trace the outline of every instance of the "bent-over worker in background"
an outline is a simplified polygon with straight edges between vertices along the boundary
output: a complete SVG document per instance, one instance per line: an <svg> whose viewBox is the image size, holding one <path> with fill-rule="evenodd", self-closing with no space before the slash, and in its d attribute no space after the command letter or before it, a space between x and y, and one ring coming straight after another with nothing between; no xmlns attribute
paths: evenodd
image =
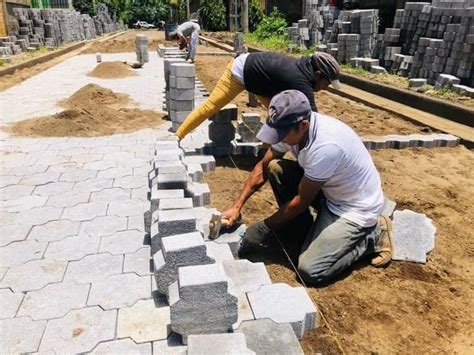
<svg viewBox="0 0 474 355"><path fill-rule="evenodd" d="M200 28L199 24L193 21L187 21L178 26L176 30L170 33L170 39L177 39L180 49L188 48L188 52L186 60L189 63L194 63L194 60L196 52L196 48L198 43Z"/></svg>
<svg viewBox="0 0 474 355"><path fill-rule="evenodd" d="M310 102L304 94L295 90L288 90L274 96L270 103L268 120L256 136L262 141L271 145L262 159L257 163L245 183L240 196L229 210L223 211L222 218L228 218L232 223L238 219L241 209L250 196L269 180L279 207L276 213L264 220L249 226L242 240L240 249L241 255L260 243L273 232L278 232L284 227L306 224L309 230L300 252L297 269L305 281L311 283L326 282L348 268L363 256L371 255L373 266L383 266L390 262L392 255L391 220L380 216L383 209L384 197L379 174L369 153L356 133L344 123L332 117L312 112ZM298 161L282 159L285 152L291 152ZM314 221L309 209L311 205L318 211Z"/></svg>

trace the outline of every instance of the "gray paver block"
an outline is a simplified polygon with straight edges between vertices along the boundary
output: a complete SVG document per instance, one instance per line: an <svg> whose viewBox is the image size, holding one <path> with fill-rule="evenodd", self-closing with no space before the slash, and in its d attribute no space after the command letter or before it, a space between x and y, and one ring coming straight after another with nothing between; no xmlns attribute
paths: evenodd
<svg viewBox="0 0 474 355"><path fill-rule="evenodd" d="M214 259L216 263L221 263L221 265L224 261L233 260L234 260L234 257L228 244L219 244L214 241L205 241L208 256Z"/></svg>
<svg viewBox="0 0 474 355"><path fill-rule="evenodd" d="M226 122L230 122L233 120L237 120L238 114L238 109L236 105L234 104L227 104L227 105L223 107L220 111L211 117L210 116L209 120L222 123Z"/></svg>
<svg viewBox="0 0 474 355"><path fill-rule="evenodd" d="M131 189L115 188L110 188L99 191L90 193L90 202L97 201L105 201L110 202L114 201L129 200L130 198L131 193Z"/></svg>
<svg viewBox="0 0 474 355"><path fill-rule="evenodd" d="M0 201L0 209L10 212L19 212L32 209L30 208L41 207L45 205L48 198L47 196L31 195L29 196L25 196L14 199ZM4 179L1 176L0 180Z"/></svg>
<svg viewBox="0 0 474 355"><path fill-rule="evenodd" d="M40 342L46 325L46 321L40 321L36 322L26 317L20 318L13 318L0 320L0 334L3 334L0 338L0 349L2 353L15 354L21 353L34 352L38 350L38 346ZM28 333L28 337L24 335Z"/></svg>
<svg viewBox="0 0 474 355"><path fill-rule="evenodd" d="M123 255L111 255L107 253L103 253L101 254L89 255L78 261L74 261L69 263L64 280L67 281L75 281L81 283L88 283L101 281L107 279L110 275L119 274L122 272Z"/></svg>
<svg viewBox="0 0 474 355"><path fill-rule="evenodd" d="M216 163L215 158L211 155L190 155L192 156L187 156L183 158L183 162L185 165L194 164L200 164L204 172L207 172L215 170Z"/></svg>
<svg viewBox="0 0 474 355"><path fill-rule="evenodd" d="M290 324L278 324L268 319L259 319L261 320L247 321L243 322L237 331L235 332L244 334L246 339L248 348L258 354L274 354L303 355L304 353Z"/></svg>
<svg viewBox="0 0 474 355"><path fill-rule="evenodd" d="M393 233L394 251L392 259L416 262L422 263L426 263L426 254L433 250L435 245L435 237L436 229L431 220L424 214L417 213L409 210L395 211L393 215Z"/></svg>
<svg viewBox="0 0 474 355"><path fill-rule="evenodd" d="M128 230L126 231L118 232L113 235L105 237L102 237L100 244L99 252L108 252L112 254L121 254L134 253L138 250L143 247L144 243L145 235L142 231Z"/></svg>
<svg viewBox="0 0 474 355"><path fill-rule="evenodd" d="M0 189L0 197L1 195L3 200L9 200L25 196L28 196L32 194L35 189L35 186L23 185L11 185Z"/></svg>
<svg viewBox="0 0 474 355"><path fill-rule="evenodd" d="M211 204L210 203L210 190L208 184L204 183L194 182L190 182L187 187L186 190L187 195L191 196L193 199L193 203L195 207L200 207Z"/></svg>
<svg viewBox="0 0 474 355"><path fill-rule="evenodd" d="M74 282L68 283L57 283L49 284L40 290L27 293L18 312L18 316L28 316L35 320L43 320L63 317L71 310L85 307L90 287L89 285L82 285Z"/></svg>
<svg viewBox="0 0 474 355"><path fill-rule="evenodd" d="M163 355L187 355L187 346L183 345L179 336L175 333L171 333L168 339L163 340L159 341L153 342L153 353Z"/></svg>
<svg viewBox="0 0 474 355"><path fill-rule="evenodd" d="M207 264L214 263L214 260L209 257L202 237L199 232L190 233L170 236L161 239L162 248L154 255L155 277L158 291L163 294L168 295L168 289L170 285L178 279L178 268L185 266Z"/></svg>
<svg viewBox="0 0 474 355"><path fill-rule="evenodd" d="M153 224L156 220L158 224L158 230L161 237L179 234L194 232L196 229L196 218L193 209L185 209L183 210L176 210L156 211L153 215L152 220Z"/></svg>
<svg viewBox="0 0 474 355"><path fill-rule="evenodd" d="M172 174L159 174L156 181L157 181L157 185L158 189L183 189L187 188L188 180L186 172L182 172L184 173Z"/></svg>
<svg viewBox="0 0 474 355"><path fill-rule="evenodd" d="M171 326L174 331L183 336L183 343L186 343L188 336L192 334L200 334L225 333L232 329L232 325L237 321L238 315L237 298L228 293L228 280L221 265L215 264L190 266L178 268L178 282L179 292L170 290ZM202 322L201 319L206 319L206 322Z"/></svg>
<svg viewBox="0 0 474 355"><path fill-rule="evenodd" d="M40 345L39 352L46 352L50 351L58 353L78 353L90 351L100 342L114 339L116 316L116 311L104 311L97 307L90 307L72 311L62 318L51 320L48 323Z"/></svg>
<svg viewBox="0 0 474 355"><path fill-rule="evenodd" d="M218 239L214 241L220 244L224 243L228 244L234 256L238 256L238 251L242 237L244 234L246 230L246 226L243 224L234 229L228 230L221 230L221 233Z"/></svg>
<svg viewBox="0 0 474 355"><path fill-rule="evenodd" d="M97 178L100 179L104 179L119 178L133 175L133 169L130 167L121 167L119 168L111 168L101 171L98 172Z"/></svg>
<svg viewBox="0 0 474 355"><path fill-rule="evenodd" d="M107 202L97 201L99 202L94 202L79 204L73 207L69 207L65 208L61 219L68 219L74 221L84 221L91 220L97 217L105 216L107 209Z"/></svg>
<svg viewBox="0 0 474 355"><path fill-rule="evenodd" d="M0 308L0 319L11 318L15 317L21 302L22 302L24 295L22 292L14 292L9 289L0 289L0 304L2 305Z"/></svg>
<svg viewBox="0 0 474 355"><path fill-rule="evenodd" d="M258 291L261 286L266 285L270 285L271 281L264 264L262 263L253 263L247 260L244 259L240 260L224 261L222 264L227 277L231 280L229 287L231 293L238 297L246 293Z"/></svg>
<svg viewBox="0 0 474 355"><path fill-rule="evenodd" d="M33 260L41 259L43 255L47 245L47 243L34 241L35 240L24 240L26 241L14 242L4 247L0 247L0 268L9 267L23 264L28 261Z"/></svg>
<svg viewBox="0 0 474 355"><path fill-rule="evenodd" d="M56 221L51 221L43 225L37 226L33 226L28 236L28 240L35 240L45 242L50 242L57 241L63 239L67 237L73 236L78 234L81 223L79 222L74 222L67 220L58 220Z"/></svg>
<svg viewBox="0 0 474 355"><path fill-rule="evenodd" d="M22 224L26 221L32 225L41 225L46 223L50 221L59 219L63 210L62 208L58 208L46 206L44 207L40 207L34 208L20 212L16 216L14 224Z"/></svg>
<svg viewBox="0 0 474 355"><path fill-rule="evenodd" d="M122 217L126 217L136 215L141 215L149 208L149 203L146 201L138 199L131 200L117 201L111 202L107 211L107 215L114 215Z"/></svg>
<svg viewBox="0 0 474 355"><path fill-rule="evenodd" d="M151 247L145 247L140 249L136 252L132 254L126 254L124 260L124 265L123 269L124 273L133 272L139 275L143 276L152 274L151 270Z"/></svg>
<svg viewBox="0 0 474 355"><path fill-rule="evenodd" d="M0 226L0 246L4 246L16 241L22 241L26 239L29 233L33 226L27 225L7 225L2 223Z"/></svg>
<svg viewBox="0 0 474 355"><path fill-rule="evenodd" d="M31 261L17 266L10 267L1 283L2 286L10 287L13 291L18 292L37 290L42 288L49 283L58 282L62 280L67 264L66 262L44 259Z"/></svg>
<svg viewBox="0 0 474 355"><path fill-rule="evenodd" d="M278 283L262 286L257 292L251 292L247 294L251 307L256 319L263 319L267 318L277 323L290 323L296 335L300 340L305 332L316 327L317 319L317 310L314 304L303 287L292 287L286 284Z"/></svg>
<svg viewBox="0 0 474 355"><path fill-rule="evenodd" d="M173 199L163 199L163 200L159 202L158 209L163 210L182 209L186 209L193 208L193 199L191 198L175 198Z"/></svg>
<svg viewBox="0 0 474 355"><path fill-rule="evenodd" d="M79 182L74 185L74 190L80 190L84 191L84 190L92 192L97 191L103 190L103 189L112 187L113 184L116 179L112 178L95 178L97 179L84 180L86 181ZM128 189L128 186L123 187ZM36 189L34 193L37 193ZM120 187L122 186L117 186Z"/></svg>
<svg viewBox="0 0 474 355"><path fill-rule="evenodd" d="M117 336L120 338L129 337L137 343L140 343L167 339L170 333L170 307L164 307L156 308L153 299L149 300L140 300L132 307L120 309L118 315Z"/></svg>
<svg viewBox="0 0 474 355"><path fill-rule="evenodd" d="M195 75L195 68L194 64L182 63L171 63L169 67L169 75L182 78L187 77L194 77Z"/></svg>
<svg viewBox="0 0 474 355"><path fill-rule="evenodd" d="M231 334L210 334L190 335L188 338L188 355L213 354L219 354L238 355L245 354L250 355L256 353L248 348L244 334L240 333L235 333Z"/></svg>
<svg viewBox="0 0 474 355"><path fill-rule="evenodd" d="M145 231L144 216L142 215L138 215L134 216L130 216L127 218L128 220L127 230L138 230L143 232Z"/></svg>
<svg viewBox="0 0 474 355"><path fill-rule="evenodd" d="M40 195L43 196L48 196L60 194L64 193L73 189L74 185L74 182L55 182L44 185L37 186L34 190L34 194ZM0 190L0 194L2 193ZM15 196L18 197L20 196Z"/></svg>
<svg viewBox="0 0 474 355"><path fill-rule="evenodd" d="M180 198L184 198L184 190L182 189L170 189L172 190L164 189L158 189L155 185L151 190L151 200L170 199Z"/></svg>
<svg viewBox="0 0 474 355"><path fill-rule="evenodd" d="M135 344L132 340L127 338L128 339L124 339L109 341L100 344L90 353L96 355L109 355L113 354L134 355L151 355L152 351L150 344Z"/></svg>
<svg viewBox="0 0 474 355"><path fill-rule="evenodd" d="M72 207L79 204L88 202L91 194L89 191L77 190L73 190L60 194L51 196L47 201L46 206L59 207Z"/></svg>
<svg viewBox="0 0 474 355"><path fill-rule="evenodd" d="M202 182L203 178L203 170L200 164L187 164L187 175L191 178L193 182Z"/></svg>
<svg viewBox="0 0 474 355"><path fill-rule="evenodd" d="M146 182L146 177L140 176L127 176L120 178L116 178L113 183L113 187L120 187L125 189L134 188L138 188L146 185L147 181Z"/></svg>
<svg viewBox="0 0 474 355"><path fill-rule="evenodd" d="M94 219L90 221L85 221L80 224L79 235L102 236L106 236L111 235L119 231L127 230L127 217L107 216L101 216Z"/></svg>
<svg viewBox="0 0 474 355"><path fill-rule="evenodd" d="M87 170L77 169L79 170L71 171L67 171L62 174L59 180L59 181L74 182L78 182L96 178L97 174L97 171L93 170ZM100 163L104 164L104 161Z"/></svg>
<svg viewBox="0 0 474 355"><path fill-rule="evenodd" d="M99 305L104 309L111 309L127 307L131 306L141 299L146 299L151 297L151 281L150 276L139 276L132 273L127 274L113 275L107 279L102 281L92 283L90 293L86 304L89 306Z"/></svg>
<svg viewBox="0 0 474 355"><path fill-rule="evenodd" d="M50 242L44 256L49 259L60 261L67 261L78 260L89 254L94 254L98 252L100 237L85 235L79 235L66 238L56 242Z"/></svg>

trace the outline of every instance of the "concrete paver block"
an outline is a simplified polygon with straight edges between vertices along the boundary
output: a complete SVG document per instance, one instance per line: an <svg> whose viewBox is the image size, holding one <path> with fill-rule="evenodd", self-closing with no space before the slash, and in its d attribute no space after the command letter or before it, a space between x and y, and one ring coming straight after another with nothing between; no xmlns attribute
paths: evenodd
<svg viewBox="0 0 474 355"><path fill-rule="evenodd" d="M221 110L211 117L208 119L215 122L225 123L223 122L230 122L234 120L237 120L238 114L238 109L236 105L234 104L228 104L221 109Z"/></svg>
<svg viewBox="0 0 474 355"><path fill-rule="evenodd" d="M203 170L200 164L187 164L187 173L190 178L191 178L193 182L201 182L203 179Z"/></svg>
<svg viewBox="0 0 474 355"><path fill-rule="evenodd" d="M173 174L159 174L157 178L157 185L158 189L185 189L187 186L188 180L186 172L181 172L183 173Z"/></svg>
<svg viewBox="0 0 474 355"><path fill-rule="evenodd" d="M60 261L69 261L78 260L87 255L94 254L98 252L100 237L85 235L81 235L65 238L59 241L49 243L44 256L49 259Z"/></svg>
<svg viewBox="0 0 474 355"><path fill-rule="evenodd" d="M152 219L153 224L157 221L158 225L158 230L161 237L179 234L194 232L196 229L196 217L194 213L193 209L184 209L180 210L175 210L157 211L153 214Z"/></svg>
<svg viewBox="0 0 474 355"><path fill-rule="evenodd" d="M101 236L105 236L112 235L118 231L122 231L127 229L127 217L109 216L102 216L93 219L93 220L81 222L79 233L81 235L87 235L100 237Z"/></svg>
<svg viewBox="0 0 474 355"><path fill-rule="evenodd" d="M152 274L151 269L151 247L145 247L140 249L136 252L132 254L126 254L124 260L124 265L123 269L124 273L133 272L139 275L143 276Z"/></svg>
<svg viewBox="0 0 474 355"><path fill-rule="evenodd" d="M417 213L409 210L393 212L393 233L394 251L392 259L416 262L422 263L426 263L426 254L433 250L435 245L435 237L436 229L431 220L424 214Z"/></svg>
<svg viewBox="0 0 474 355"><path fill-rule="evenodd" d="M9 212L19 212L32 209L32 208L45 206L46 202L49 198L47 196L31 195L8 200L4 200L0 201L0 209ZM0 180L3 180L3 177L1 177Z"/></svg>
<svg viewBox="0 0 474 355"><path fill-rule="evenodd" d="M117 331L117 337L122 338L129 337L137 343L141 343L145 342L163 340L167 339L170 333L170 307L164 307L156 308L153 299L148 300L139 300L133 307L119 309Z"/></svg>
<svg viewBox="0 0 474 355"><path fill-rule="evenodd" d="M144 246L145 235L142 231L128 230L115 233L115 234L110 236L102 237L100 244L99 252L108 252L114 255L121 254L134 253L138 250Z"/></svg>
<svg viewBox="0 0 474 355"><path fill-rule="evenodd" d="M46 249L47 243L34 241L35 240L24 240L26 241L15 242L8 245L0 248L0 268L16 266L17 265L21 265L31 260L41 259Z"/></svg>
<svg viewBox="0 0 474 355"><path fill-rule="evenodd" d="M248 348L258 354L274 354L303 355L304 353L290 324L279 324L267 319L258 319L260 320L248 321L243 322L236 333L243 333L245 336Z"/></svg>
<svg viewBox="0 0 474 355"><path fill-rule="evenodd" d="M141 299L146 299L151 297L151 281L150 276L139 276L135 274L129 273L127 274L112 275L108 279L101 281L92 283L90 293L86 304L89 306L99 305L104 309L111 309L127 307L131 306Z"/></svg>
<svg viewBox="0 0 474 355"><path fill-rule="evenodd" d="M110 203L107 211L107 215L113 215L121 217L126 217L136 215L142 215L149 207L149 202L138 199L133 200L115 201Z"/></svg>
<svg viewBox="0 0 474 355"><path fill-rule="evenodd" d="M186 194L192 197L193 201L193 205L196 207L200 207L205 206L210 204L210 190L208 184L196 182L189 182L186 190Z"/></svg>
<svg viewBox="0 0 474 355"><path fill-rule="evenodd" d="M221 265L224 261L233 260L234 260L234 257L229 246L230 245L217 243L214 241L205 241L205 244L207 249L207 253L210 258L214 259L216 263L220 263Z"/></svg>
<svg viewBox="0 0 474 355"><path fill-rule="evenodd" d="M182 209L186 209L193 208L193 199L191 198L177 198L173 199L163 199L159 204L158 209L163 210Z"/></svg>
<svg viewBox="0 0 474 355"><path fill-rule="evenodd" d="M84 180L86 181L79 182L74 185L74 190L86 190L91 192L103 190L103 189L112 187L114 181L118 179L110 178L95 178L97 179ZM127 185L125 188L129 188ZM35 189L35 193L37 193L36 191ZM113 186L116 187L118 186Z"/></svg>
<svg viewBox="0 0 474 355"><path fill-rule="evenodd" d="M89 255L78 261L74 261L69 263L64 280L67 281L75 281L81 283L88 283L101 281L107 279L110 275L119 274L122 272L123 255L113 255L106 253L101 254Z"/></svg>
<svg viewBox="0 0 474 355"><path fill-rule="evenodd" d="M66 192L62 194L54 195L49 198L45 206L60 207L72 207L78 204L85 203L89 202L90 196L91 195L90 191L76 190L72 190Z"/></svg>
<svg viewBox="0 0 474 355"><path fill-rule="evenodd" d="M72 182L78 182L82 181L96 178L97 174L97 171L93 170L85 170L80 169L76 170L69 170L61 174L59 181ZM115 166L111 166L109 167L113 167Z"/></svg>
<svg viewBox="0 0 474 355"><path fill-rule="evenodd" d="M3 353L14 354L32 352L36 352L37 350L46 325L46 321L40 321L36 322L27 317L22 317L20 318L13 318L0 320L0 334L2 335L0 338L0 351ZM24 335L28 333L28 337Z"/></svg>
<svg viewBox="0 0 474 355"><path fill-rule="evenodd" d="M0 308L0 319L11 318L15 317L15 316L22 301L24 296L23 292L14 292L9 289L0 289L0 304L2 305Z"/></svg>
<svg viewBox="0 0 474 355"><path fill-rule="evenodd" d="M242 237L245 233L246 229L246 226L242 224L236 228L229 230L221 230L221 233L218 239L215 240L215 242L221 244L225 243L228 244L234 256L238 256L238 251Z"/></svg>
<svg viewBox="0 0 474 355"><path fill-rule="evenodd" d="M201 235L199 232L190 233L170 236L161 238L161 250L154 255L155 269L155 277L158 291L163 294L168 295L168 289L170 285L178 279L178 268L185 266L208 264L215 263L207 254L207 250Z"/></svg>
<svg viewBox="0 0 474 355"><path fill-rule="evenodd" d="M84 221L91 220L97 217L105 216L107 209L107 203L100 201L94 202L79 204L73 207L69 207L65 208L61 219L68 219L74 221Z"/></svg>
<svg viewBox="0 0 474 355"><path fill-rule="evenodd" d="M29 210L22 211L17 213L14 221L12 221L12 224L22 224L28 221L28 224L35 225L41 225L51 221L59 219L63 210L62 208L58 208L48 206L33 208Z"/></svg>
<svg viewBox="0 0 474 355"><path fill-rule="evenodd" d="M211 353L217 354L240 355L246 354L247 355L255 354L255 352L249 349L246 342L245 335L241 333L235 333L231 334L212 334L190 335L188 338L188 355L213 354Z"/></svg>
<svg viewBox="0 0 474 355"><path fill-rule="evenodd" d="M18 241L24 241L31 232L32 226L30 225L7 225L2 223L0 226L0 246L5 246L13 242Z"/></svg>
<svg viewBox="0 0 474 355"><path fill-rule="evenodd" d="M224 261L222 264L227 277L231 280L229 287L230 293L234 294L237 297L246 293L258 291L262 285L270 285L271 281L264 264L262 263L253 263L247 260L244 259L240 260Z"/></svg>
<svg viewBox="0 0 474 355"><path fill-rule="evenodd" d="M90 200L91 202L96 201L105 201L109 202L116 201L126 200L130 199L130 193L131 195L130 189L116 188L109 188L100 191L92 192L90 195Z"/></svg>
<svg viewBox="0 0 474 355"><path fill-rule="evenodd" d="M303 287L292 287L286 284L279 283L262 286L257 292L251 292L247 294L251 307L256 319L262 319L267 318L277 323L290 323L296 335L300 340L303 336L304 332L312 329L316 327L317 319L317 310L314 304Z"/></svg>
<svg viewBox="0 0 474 355"><path fill-rule="evenodd" d="M72 190L75 184L74 182L55 182L44 185L37 186L34 190L34 194L40 195L43 196L48 196L60 194ZM1 191L0 189L0 195L1 193L3 197L4 196ZM15 195L15 197L20 197L20 195ZM16 186L20 186L22 185L18 185Z"/></svg>
<svg viewBox="0 0 474 355"><path fill-rule="evenodd" d="M231 330L238 317L237 302L237 298L228 293L228 280L221 265L215 264L190 266L178 268L178 282L179 292L172 291L170 286L171 327L174 331L183 336L183 343L186 343L188 336L192 334L202 334L225 333ZM206 322L202 322L201 319L206 319Z"/></svg>
<svg viewBox="0 0 474 355"><path fill-rule="evenodd" d="M11 185L0 189L0 197L1 195L3 200L9 200L25 196L28 196L32 194L36 187L33 185L34 186L26 185ZM36 194L40 194L41 195L40 193L35 192Z"/></svg>
<svg viewBox="0 0 474 355"><path fill-rule="evenodd" d="M179 336L175 333L171 333L168 339L153 342L153 353L163 355L187 355L187 346L183 345Z"/></svg>
<svg viewBox="0 0 474 355"><path fill-rule="evenodd" d="M396 202L389 199L385 198L384 203L383 212L382 210L381 216L385 216L391 218L392 218L393 214L397 204L396 203Z"/></svg>
<svg viewBox="0 0 474 355"><path fill-rule="evenodd" d="M191 156L186 156L183 158L183 162L185 165L194 164L200 164L204 172L207 172L215 170L216 164L215 158L211 155L193 155Z"/></svg>
<svg viewBox="0 0 474 355"><path fill-rule="evenodd" d="M34 226L31 230L30 234L28 234L28 240L36 240L40 242L52 242L60 240L78 234L79 230L80 222L74 222L66 220L58 220L49 222L40 226Z"/></svg>
<svg viewBox="0 0 474 355"><path fill-rule="evenodd" d="M182 78L187 77L194 77L195 75L195 68L194 64L182 63L171 63L169 67L169 75Z"/></svg>
<svg viewBox="0 0 474 355"><path fill-rule="evenodd" d="M152 355L152 350L150 344L137 344L130 339L126 338L128 339L124 339L109 341L100 344L90 353L96 355L109 355L113 354L134 355Z"/></svg>
<svg viewBox="0 0 474 355"><path fill-rule="evenodd" d="M91 351L99 342L110 340L114 338L116 318L116 311L104 311L97 307L90 307L72 311L62 318L50 320L47 325L39 349L40 352L72 353L79 353Z"/></svg>
<svg viewBox="0 0 474 355"><path fill-rule="evenodd" d="M27 293L18 312L18 317L27 316L36 321L63 317L71 310L85 307L87 298L89 293L90 286L78 284L74 282L67 282L65 283L57 283L49 284L40 290Z"/></svg>
<svg viewBox="0 0 474 355"><path fill-rule="evenodd" d="M146 185L146 178L142 176L127 176L120 178L116 178L113 183L113 187L120 187L125 189L142 187L142 186Z"/></svg>
<svg viewBox="0 0 474 355"><path fill-rule="evenodd" d="M19 265L10 267L7 272L1 283L2 286L9 287L16 292L20 292L38 290L42 288L49 283L61 281L66 270L67 263L65 262L45 259L35 260Z"/></svg>
<svg viewBox="0 0 474 355"><path fill-rule="evenodd" d="M180 189L170 189L172 190L164 189L158 189L155 185L151 190L151 200L170 199L180 198L184 198L184 190Z"/></svg>

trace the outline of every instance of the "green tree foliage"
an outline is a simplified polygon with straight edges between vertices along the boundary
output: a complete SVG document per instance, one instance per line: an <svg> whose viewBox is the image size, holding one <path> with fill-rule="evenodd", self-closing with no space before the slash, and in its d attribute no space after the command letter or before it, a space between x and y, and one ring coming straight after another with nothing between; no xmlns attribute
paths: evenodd
<svg viewBox="0 0 474 355"><path fill-rule="evenodd" d="M283 37L286 32L287 24L286 20L283 15L275 6L269 16L264 16L262 20L256 29L254 33L257 40L263 40L267 39L271 37Z"/></svg>
<svg viewBox="0 0 474 355"><path fill-rule="evenodd" d="M201 22L203 26L206 30L215 31L221 31L226 29L226 20L225 16L226 14L226 10L224 5L222 1L218 0L201 0L199 10L198 10Z"/></svg>
<svg viewBox="0 0 474 355"><path fill-rule="evenodd" d="M94 0L73 0L72 4L74 8L75 9L81 13L86 14L88 14L92 16L95 15L96 11L96 1Z"/></svg>
<svg viewBox="0 0 474 355"><path fill-rule="evenodd" d="M251 0L249 6L249 28L250 32L251 32L255 31L257 27L261 22L264 16L264 12L260 6L260 1L258 0Z"/></svg>
<svg viewBox="0 0 474 355"><path fill-rule="evenodd" d="M158 24L158 22L164 20L168 17L169 11L169 6L163 1L145 1L136 0L129 4L127 12L126 21L130 25L132 25L138 21L138 20L145 21L152 24Z"/></svg>

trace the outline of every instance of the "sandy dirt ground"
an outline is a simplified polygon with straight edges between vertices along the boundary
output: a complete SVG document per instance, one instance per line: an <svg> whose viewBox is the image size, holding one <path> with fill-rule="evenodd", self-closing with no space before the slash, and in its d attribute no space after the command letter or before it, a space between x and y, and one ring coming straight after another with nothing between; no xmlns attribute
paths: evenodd
<svg viewBox="0 0 474 355"><path fill-rule="evenodd" d="M135 76L137 75L130 66L123 62L117 61L111 62L104 62L97 65L92 71L88 73L88 76L106 79L125 78L123 77Z"/></svg>
<svg viewBox="0 0 474 355"><path fill-rule="evenodd" d="M334 334L322 320L317 329L306 334L301 343L306 353L340 353L334 336L338 339L346 353L447 353L472 354L474 350L472 326L473 322L472 310L474 306L473 222L474 210L474 154L464 147L431 149L393 150L373 152L372 156L381 175L385 194L398 203L398 209L406 208L429 215L437 229L435 250L430 254L426 265L402 262L392 262L386 269L376 269L367 265L367 261L359 262L353 270L328 286L308 289L326 317ZM241 186L254 162L249 158L236 160L239 170L235 169L229 159L221 159L215 172L205 174L205 179L211 190L211 206L222 210L226 209L239 196ZM296 286L300 285L292 268L277 242L270 240L267 247L251 257L251 261L264 261L273 282L283 282ZM253 223L270 215L277 208L270 186L266 185L248 201L243 211L243 222ZM296 264L302 235L292 229L292 233L283 233L280 238Z"/></svg>
<svg viewBox="0 0 474 355"><path fill-rule="evenodd" d="M110 90L94 84L88 84L59 104L66 109L59 113L49 116L20 121L5 128L6 131L15 136L58 137L76 136L81 137L93 137L121 133L125 133L156 126L162 123L162 114L149 110L141 110L133 107L134 103L128 95L116 93Z"/></svg>
<svg viewBox="0 0 474 355"><path fill-rule="evenodd" d="M473 263L474 249L472 239L474 235L473 219L474 213L474 153L461 146L456 148L393 150L371 152L381 176L385 194L397 202L399 210L406 208L429 215L437 228L436 246L426 265L412 263L394 262L386 269L377 269L367 266L367 261L362 261L352 271L326 287L310 288L309 292L327 318L329 326L322 321L317 329L306 334L301 343L306 353L339 353L336 337L346 353L473 353L474 349L472 328L473 322L472 310L474 295ZM389 113L329 93L323 92L316 95L319 111L338 117L362 135L401 134L430 132L428 128L415 125ZM211 186L211 206L223 211L238 197L242 183L255 162L252 158L234 159L240 169L236 169L229 158L219 159L216 171L205 175L205 180ZM267 247L252 257L252 261L264 261L273 281L299 285L296 275L278 243L270 240ZM267 184L250 199L243 210L243 222L252 223L265 218L277 209L271 187ZM198 77L209 90L213 88L229 58L197 58ZM302 236L293 229L291 233L283 233L281 237L294 262L296 262ZM241 111L256 111L246 106L246 92L234 100Z"/></svg>

